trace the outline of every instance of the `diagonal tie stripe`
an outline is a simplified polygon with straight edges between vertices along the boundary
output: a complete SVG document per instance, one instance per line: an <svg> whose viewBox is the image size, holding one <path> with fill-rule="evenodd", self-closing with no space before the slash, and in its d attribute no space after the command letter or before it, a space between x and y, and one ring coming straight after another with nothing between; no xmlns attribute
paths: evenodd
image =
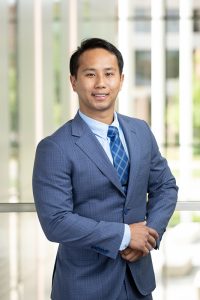
<svg viewBox="0 0 200 300"><path fill-rule="evenodd" d="M115 168L116 168L118 175L119 178L122 185L123 186L127 186L128 182L129 172L129 161L125 151L122 143L119 136L118 128L114 126L109 126L107 135L110 139L110 148L113 159L113 163Z"/></svg>

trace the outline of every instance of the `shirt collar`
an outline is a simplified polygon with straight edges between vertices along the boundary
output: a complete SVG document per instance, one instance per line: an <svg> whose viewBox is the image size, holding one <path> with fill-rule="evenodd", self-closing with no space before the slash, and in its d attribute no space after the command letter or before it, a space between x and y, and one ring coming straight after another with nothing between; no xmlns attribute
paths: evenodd
<svg viewBox="0 0 200 300"><path fill-rule="evenodd" d="M100 137L104 139L107 139L107 134L109 125L101 122L89 117L84 114L79 110L79 114L80 116L90 128L95 135ZM117 114L118 113L114 112L114 119L111 125L117 127L119 131L119 123L118 119Z"/></svg>

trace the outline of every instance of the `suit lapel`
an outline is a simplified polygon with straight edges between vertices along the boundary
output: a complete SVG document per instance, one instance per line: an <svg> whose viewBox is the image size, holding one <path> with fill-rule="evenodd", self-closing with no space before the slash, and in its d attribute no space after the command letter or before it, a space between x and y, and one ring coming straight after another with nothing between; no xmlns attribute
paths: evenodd
<svg viewBox="0 0 200 300"><path fill-rule="evenodd" d="M120 125L122 128L125 138L129 154L130 164L129 182L128 186L127 197L127 201L132 198L128 196L131 196L133 193L137 180L136 180L139 169L140 155L140 147L137 135L132 122L128 119L118 114L118 118Z"/></svg>
<svg viewBox="0 0 200 300"><path fill-rule="evenodd" d="M123 193L124 193L121 185L116 171L103 148L97 139L88 126L81 118L78 113L77 114L72 122L72 135L79 137L76 141L76 145L82 150L108 179Z"/></svg>

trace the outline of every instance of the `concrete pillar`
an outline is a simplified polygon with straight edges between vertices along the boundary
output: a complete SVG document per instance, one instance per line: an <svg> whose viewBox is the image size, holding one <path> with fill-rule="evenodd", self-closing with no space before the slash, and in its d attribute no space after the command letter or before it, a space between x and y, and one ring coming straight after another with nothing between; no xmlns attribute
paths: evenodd
<svg viewBox="0 0 200 300"><path fill-rule="evenodd" d="M5 1L0 1L0 125L1 129L0 130L1 134L0 143L0 151L1 155L0 164L0 202L7 202L9 199L9 153L10 155L9 146L9 125L10 127L9 120L9 110L8 87L8 59L9 55L8 40L8 3Z"/></svg>
<svg viewBox="0 0 200 300"><path fill-rule="evenodd" d="M18 3L18 28L17 43L18 47L17 51L18 55L17 59L18 63L18 87L19 109L19 171L20 169L19 177L20 201L25 202L32 202L32 188L31 181L35 147L35 102L34 102L36 93L35 90L35 81L36 79L34 71L34 48L34 1L20 0Z"/></svg>
<svg viewBox="0 0 200 300"><path fill-rule="evenodd" d="M165 132L164 128L165 122L165 111L166 83L166 77L165 62L166 64L165 55L165 19L165 1L151 0L151 14L152 18L151 25L151 128L154 133L157 140L158 144L162 150L165 140Z"/></svg>
<svg viewBox="0 0 200 300"><path fill-rule="evenodd" d="M118 104L118 111L123 114L133 116L134 112L134 107L133 100L131 94L133 83L133 68L130 67L133 66L133 59L132 46L131 44L133 31L132 28L132 24L129 20L130 9L130 5L129 0L124 1L118 0L118 47L121 52L123 56L124 62L124 76L125 74L124 83L122 89L119 95Z"/></svg>
<svg viewBox="0 0 200 300"><path fill-rule="evenodd" d="M63 0L61 2L61 59L62 57L61 66L61 78L60 82L61 98L61 119L62 123L67 121L67 120L73 118L78 108L78 103L76 94L72 90L69 78L69 58L74 50L77 48L78 44L77 38L78 32L78 19L77 15L78 13L77 0L71 0L67 1Z"/></svg>
<svg viewBox="0 0 200 300"><path fill-rule="evenodd" d="M47 136L55 130L55 121L54 104L55 106L54 99L54 90L55 86L53 53L53 41L52 34L53 36L52 28L53 16L52 1L46 0L42 0L39 8L41 11L41 18L39 22L41 29L42 34L40 43L41 45L39 57L40 55L42 59L41 66L39 70L42 76L41 81L41 91L42 99L41 103L42 107L42 121L43 127L41 129L43 136Z"/></svg>
<svg viewBox="0 0 200 300"><path fill-rule="evenodd" d="M190 200L190 193L191 195L190 185L192 168L192 146L193 134L192 130L193 126L192 117L192 69L193 58L192 35L193 34L192 27L192 13L193 1L182 0L178 3L180 3L180 26L179 49L180 52L179 57L179 105L180 123L179 131L180 153L180 190L179 199L186 201Z"/></svg>

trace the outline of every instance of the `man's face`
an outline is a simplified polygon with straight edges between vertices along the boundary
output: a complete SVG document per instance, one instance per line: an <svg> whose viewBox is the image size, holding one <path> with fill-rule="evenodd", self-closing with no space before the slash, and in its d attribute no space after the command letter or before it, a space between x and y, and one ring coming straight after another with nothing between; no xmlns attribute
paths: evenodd
<svg viewBox="0 0 200 300"><path fill-rule="evenodd" d="M123 75L120 75L117 59L115 55L104 49L99 48L95 49L91 49L86 51L80 56L79 61L79 66L77 76L72 76L70 77L73 89L78 95L79 101L80 110L87 115L92 118L97 119L103 114L109 115L113 117L113 114L116 98L122 86L123 80Z"/></svg>

